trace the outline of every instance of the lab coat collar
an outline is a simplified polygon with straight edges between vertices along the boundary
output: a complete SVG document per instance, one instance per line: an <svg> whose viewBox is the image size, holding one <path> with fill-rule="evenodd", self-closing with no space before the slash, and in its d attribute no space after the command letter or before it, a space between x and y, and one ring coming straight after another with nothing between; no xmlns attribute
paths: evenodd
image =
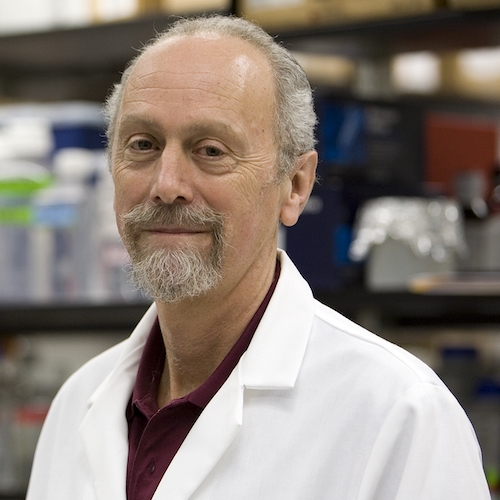
<svg viewBox="0 0 500 500"><path fill-rule="evenodd" d="M299 372L311 329L314 315L314 300L310 287L300 274L285 252L279 250L278 255L280 259L282 271L276 289L265 313L254 335L252 342L242 360L243 368L242 372L243 384L246 388L261 389L287 389L293 387Z"/></svg>
<svg viewBox="0 0 500 500"><path fill-rule="evenodd" d="M206 407L190 432L168 468L155 494L152 499L187 500L193 494L220 459L235 437L242 424L245 388L258 389L289 389L293 387L297 378L310 334L314 313L314 300L310 289L285 253L280 250L281 274L274 293L248 349L228 379ZM154 304L133 332L116 368L91 398L89 411L81 427L81 433L94 478L98 500L125 500L125 491L128 448L128 433L125 411L133 386L144 344L157 314Z"/></svg>

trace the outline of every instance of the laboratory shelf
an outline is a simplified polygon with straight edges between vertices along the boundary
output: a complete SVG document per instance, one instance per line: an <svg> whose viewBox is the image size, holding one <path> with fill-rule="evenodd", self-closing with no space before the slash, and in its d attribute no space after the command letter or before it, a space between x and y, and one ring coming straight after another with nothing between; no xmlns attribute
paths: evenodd
<svg viewBox="0 0 500 500"><path fill-rule="evenodd" d="M500 325L500 295L465 295L418 294L403 292L369 292L359 287L354 287L335 290L314 292L318 299L350 318L356 320L368 313L374 315L383 323L390 325L458 325L489 324ZM146 302L139 303L89 304L44 304L4 305L0 306L0 335L18 333L94 331L131 331L150 305Z"/></svg>
<svg viewBox="0 0 500 500"><path fill-rule="evenodd" d="M103 100L112 84L117 81L126 64L148 40L171 23L177 17L164 14L154 14L124 21L39 32L0 36L0 90L2 94L20 98L48 99L63 99L74 98ZM453 50L464 48L500 46L500 9L465 11L440 9L425 15L386 18L360 22L307 27L298 29L289 28L278 30L273 34L291 49L331 54L339 54L356 58L374 58L390 55L398 52L424 50Z"/></svg>
<svg viewBox="0 0 500 500"><path fill-rule="evenodd" d="M292 49L303 49L357 56L368 56L418 50L448 50L471 47L483 47L500 45L500 9L464 11L441 9L425 15L385 18L361 22L315 26L298 29L289 28L280 30L273 34L284 40ZM0 67L11 74L63 72L81 74L91 71L121 71L128 60L135 55L142 45L171 23L177 17L164 14L155 14L118 22L102 23L79 27L4 36L0 36Z"/></svg>
<svg viewBox="0 0 500 500"><path fill-rule="evenodd" d="M33 304L12 305L4 304L0 306L0 334L49 332L102 331L131 331L137 323L149 306L149 303L142 302L140 303L122 303L88 304L77 303Z"/></svg>

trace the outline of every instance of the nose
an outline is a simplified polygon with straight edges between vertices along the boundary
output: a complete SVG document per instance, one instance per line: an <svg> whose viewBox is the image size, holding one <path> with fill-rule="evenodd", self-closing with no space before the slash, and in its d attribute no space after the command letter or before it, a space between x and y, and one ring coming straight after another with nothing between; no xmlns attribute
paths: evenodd
<svg viewBox="0 0 500 500"><path fill-rule="evenodd" d="M193 188L191 174L191 168L188 160L179 148L171 147L166 147L158 161L156 166L150 195L152 200L156 203L172 204L173 203L190 203L193 199Z"/></svg>

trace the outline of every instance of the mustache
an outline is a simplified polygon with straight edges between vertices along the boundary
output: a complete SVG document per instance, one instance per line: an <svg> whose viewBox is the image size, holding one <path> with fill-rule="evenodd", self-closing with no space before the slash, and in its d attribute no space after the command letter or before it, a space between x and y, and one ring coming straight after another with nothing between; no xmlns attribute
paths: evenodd
<svg viewBox="0 0 500 500"><path fill-rule="evenodd" d="M194 205L173 205L145 203L137 205L127 213L121 217L124 224L125 237L134 237L139 231L156 226L177 226L197 229L201 228L210 229L219 237L222 233L224 222L223 214L209 207Z"/></svg>

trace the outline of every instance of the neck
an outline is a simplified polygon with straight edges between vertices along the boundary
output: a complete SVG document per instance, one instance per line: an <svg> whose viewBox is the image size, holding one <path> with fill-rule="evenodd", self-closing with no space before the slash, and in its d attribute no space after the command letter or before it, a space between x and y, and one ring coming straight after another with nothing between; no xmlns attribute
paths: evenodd
<svg viewBox="0 0 500 500"><path fill-rule="evenodd" d="M258 276L253 275L250 279L241 280L238 284L227 291L223 287L205 296L172 304L157 303L159 321L166 350L166 362L159 389L158 400L160 408L172 400L186 395L201 385L212 374L234 345L262 302L273 280L275 269L275 262L273 258L272 265L267 265Z"/></svg>

